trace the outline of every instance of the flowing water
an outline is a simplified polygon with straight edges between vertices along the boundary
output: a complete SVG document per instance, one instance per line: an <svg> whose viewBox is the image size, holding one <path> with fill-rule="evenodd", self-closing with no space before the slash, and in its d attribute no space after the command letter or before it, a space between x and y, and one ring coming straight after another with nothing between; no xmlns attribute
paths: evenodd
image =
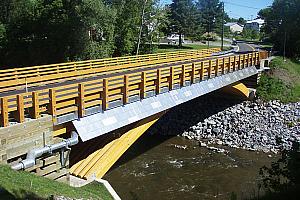
<svg viewBox="0 0 300 200"><path fill-rule="evenodd" d="M259 195L258 184L260 167L270 164L275 158L269 158L268 154L235 149L227 149L229 153L217 153L199 146L197 142L175 136L173 137L157 135L151 135L148 131L144 136L139 139L122 157L103 178L108 180L122 199L158 200L171 199L237 199L244 199Z"/></svg>

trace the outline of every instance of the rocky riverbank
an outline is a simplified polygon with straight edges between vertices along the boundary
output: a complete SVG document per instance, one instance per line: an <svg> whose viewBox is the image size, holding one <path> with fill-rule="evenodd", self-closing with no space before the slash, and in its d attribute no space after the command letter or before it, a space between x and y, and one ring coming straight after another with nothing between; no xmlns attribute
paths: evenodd
<svg viewBox="0 0 300 200"><path fill-rule="evenodd" d="M264 102L260 100L250 101L241 101L222 98L222 95L208 95L210 96L200 98L172 110L167 115L162 121L168 121L169 126L159 127L158 129L159 133L184 136L189 139L198 140L200 146L206 147L215 151L224 152L221 146L226 146L234 148L240 148L250 150L276 153L282 149L290 149L292 145L293 141L300 141L300 102L297 103L283 104L277 101ZM184 130L178 127L185 127ZM214 148L220 145L219 148Z"/></svg>
<svg viewBox="0 0 300 200"><path fill-rule="evenodd" d="M234 148L240 148L250 150L258 150L260 151L277 153L281 149L290 149L294 140L300 142L300 102L296 103L292 103L284 105L277 101L273 101L265 103L259 100L255 101L246 101L228 108L209 117L193 126L182 134L182 136L200 141L200 146L208 146L211 144L225 145Z"/></svg>

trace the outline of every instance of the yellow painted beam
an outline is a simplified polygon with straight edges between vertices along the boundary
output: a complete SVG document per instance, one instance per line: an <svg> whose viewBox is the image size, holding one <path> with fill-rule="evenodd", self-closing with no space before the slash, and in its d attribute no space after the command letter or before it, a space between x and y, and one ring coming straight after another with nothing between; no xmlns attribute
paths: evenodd
<svg viewBox="0 0 300 200"><path fill-rule="evenodd" d="M120 137L109 143L102 148L96 151L86 158L80 161L71 167L70 173L74 175L85 179L102 178L105 174L114 164L125 152L130 146L158 120L164 113L159 113L141 121L136 123L136 124L132 129L125 133Z"/></svg>
<svg viewBox="0 0 300 200"><path fill-rule="evenodd" d="M224 92L232 94L236 96L239 96L245 98L249 98L250 94L250 92L248 88L242 83L241 82L237 82L233 84L225 87L223 89Z"/></svg>

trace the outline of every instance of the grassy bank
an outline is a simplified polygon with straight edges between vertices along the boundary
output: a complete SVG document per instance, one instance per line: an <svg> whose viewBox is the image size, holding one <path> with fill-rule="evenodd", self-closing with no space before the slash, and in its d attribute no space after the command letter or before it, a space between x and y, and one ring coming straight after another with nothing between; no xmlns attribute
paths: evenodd
<svg viewBox="0 0 300 200"><path fill-rule="evenodd" d="M277 99L285 103L290 102L295 102L300 101L300 62L288 59L284 62L282 57L276 57L271 63L270 68L272 69L267 74L263 74L261 78L257 92L258 96L265 100L273 100Z"/></svg>
<svg viewBox="0 0 300 200"><path fill-rule="evenodd" d="M0 200L11 199L51 199L51 195L58 196L62 196L71 198L86 199L102 199L104 200L112 198L104 186L100 184L96 183L92 183L80 188L75 188L71 187L66 184L61 183L45 178L34 175L23 171L17 172L13 171L7 166L0 166Z"/></svg>

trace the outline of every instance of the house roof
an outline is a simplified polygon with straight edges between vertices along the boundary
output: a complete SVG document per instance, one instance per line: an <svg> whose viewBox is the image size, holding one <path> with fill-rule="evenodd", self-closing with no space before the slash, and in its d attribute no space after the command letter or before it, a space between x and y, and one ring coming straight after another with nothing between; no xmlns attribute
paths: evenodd
<svg viewBox="0 0 300 200"><path fill-rule="evenodd" d="M259 25L264 24L264 20L262 19L254 19L256 20L251 20L246 22L247 24L256 23L261 24Z"/></svg>
<svg viewBox="0 0 300 200"><path fill-rule="evenodd" d="M227 26L231 26L236 25L243 27L243 26L236 22L230 22L223 25Z"/></svg>

